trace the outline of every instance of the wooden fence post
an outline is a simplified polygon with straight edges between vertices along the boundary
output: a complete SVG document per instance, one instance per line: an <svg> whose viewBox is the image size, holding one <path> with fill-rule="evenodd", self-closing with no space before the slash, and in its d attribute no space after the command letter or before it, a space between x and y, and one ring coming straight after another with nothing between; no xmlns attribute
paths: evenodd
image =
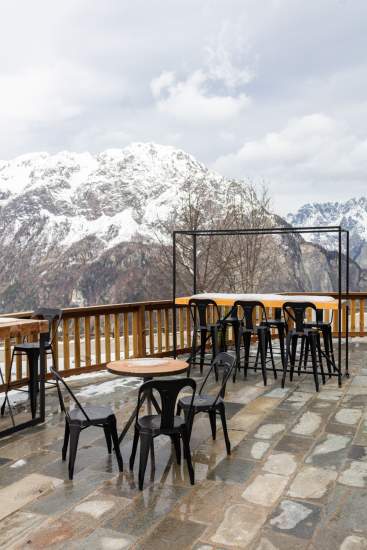
<svg viewBox="0 0 367 550"><path fill-rule="evenodd" d="M138 313L138 332L137 336L138 350L138 357L146 357L146 339L145 316L145 305L140 303Z"/></svg>

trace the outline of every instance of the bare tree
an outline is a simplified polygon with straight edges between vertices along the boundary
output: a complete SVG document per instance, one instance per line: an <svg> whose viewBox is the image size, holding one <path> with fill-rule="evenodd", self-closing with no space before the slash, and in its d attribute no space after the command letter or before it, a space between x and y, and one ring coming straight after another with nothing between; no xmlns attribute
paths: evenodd
<svg viewBox="0 0 367 550"><path fill-rule="evenodd" d="M268 227L272 224L272 217L269 213L269 197L265 189L258 193L252 184L235 181L225 184L206 178L194 181L187 179L178 205L165 220L160 220L154 224L153 231L160 244L160 250L157 261L160 268L166 275L167 284L169 285L172 271L172 230L227 229L254 229ZM268 236L260 235L246 236L242 235L197 237L197 291L220 291L257 292L269 276L271 267L269 260L274 254L275 247L271 245ZM177 285L179 293L191 293L193 280L193 236L179 235L176 252L177 268Z"/></svg>

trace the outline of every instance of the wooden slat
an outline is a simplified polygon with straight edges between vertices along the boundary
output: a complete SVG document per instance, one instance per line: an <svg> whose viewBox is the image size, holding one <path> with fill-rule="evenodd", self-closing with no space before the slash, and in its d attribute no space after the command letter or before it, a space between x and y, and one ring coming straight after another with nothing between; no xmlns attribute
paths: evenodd
<svg viewBox="0 0 367 550"><path fill-rule="evenodd" d="M179 329L180 349L184 349L185 345L185 341L184 324L184 313L183 308L178 308Z"/></svg>
<svg viewBox="0 0 367 550"><path fill-rule="evenodd" d="M111 359L111 349L110 332L111 334L110 318L109 314L108 314L104 316L104 330L105 350L105 361L110 363Z"/></svg>
<svg viewBox="0 0 367 550"><path fill-rule="evenodd" d="M355 332L356 326L356 302L353 298L350 302L350 326L349 328L351 332Z"/></svg>
<svg viewBox="0 0 367 550"><path fill-rule="evenodd" d="M84 327L85 349L85 365L90 367L91 363L91 343L90 322L90 317L88 316L84 318Z"/></svg>
<svg viewBox="0 0 367 550"><path fill-rule="evenodd" d="M67 319L63 319L63 346L64 366L64 370L68 370L70 367L70 359L69 338L69 322Z"/></svg>
<svg viewBox="0 0 367 550"><path fill-rule="evenodd" d="M75 318L74 321L74 364L75 368L80 368L81 364L80 357L80 325L79 318Z"/></svg>
<svg viewBox="0 0 367 550"><path fill-rule="evenodd" d="M347 309L346 304L343 304L342 309L342 333L345 334L346 334L347 320Z"/></svg>
<svg viewBox="0 0 367 550"><path fill-rule="evenodd" d="M52 323L52 332L51 332L53 340L52 347L53 351L54 365L53 365L56 370L58 370L59 366L59 358L58 339L58 335L57 331L58 327L58 323L55 319Z"/></svg>
<svg viewBox="0 0 367 550"><path fill-rule="evenodd" d="M169 328L169 310L165 309L164 312L164 324L165 344L165 349L167 352L170 348Z"/></svg>
<svg viewBox="0 0 367 550"><path fill-rule="evenodd" d="M94 318L94 329L95 351L95 358L96 364L100 364L101 362L101 338L100 321L100 317L101 316L97 315Z"/></svg>
<svg viewBox="0 0 367 550"><path fill-rule="evenodd" d="M154 355L155 350L154 341L154 312L152 311L148 311L149 332L149 347L150 355Z"/></svg>
<svg viewBox="0 0 367 550"><path fill-rule="evenodd" d="M146 327L145 306L143 305L139 306L138 315L137 339L137 349L139 357L146 357Z"/></svg>
<svg viewBox="0 0 367 550"><path fill-rule="evenodd" d="M120 329L119 314L115 312L114 317L114 337L115 349L114 347L115 355L115 360L120 360Z"/></svg>
<svg viewBox="0 0 367 550"><path fill-rule="evenodd" d="M139 325L138 312L134 310L133 314L132 325L132 337L133 355L134 357L138 357L138 335Z"/></svg>
<svg viewBox="0 0 367 550"><path fill-rule="evenodd" d="M326 310L328 309L324 310L323 311L323 318L325 322L329 322L330 320L330 310Z"/></svg>
<svg viewBox="0 0 367 550"><path fill-rule="evenodd" d="M128 313L124 312L123 316L124 320L123 330L124 336L124 359L129 358L130 354L129 345L129 322Z"/></svg>
<svg viewBox="0 0 367 550"><path fill-rule="evenodd" d="M5 338L4 341L4 349L5 369L5 379L6 381L14 379L13 375L9 376L10 375L11 363L11 353L12 355L11 348L11 342L10 338Z"/></svg>
<svg viewBox="0 0 367 550"><path fill-rule="evenodd" d="M334 311L333 322L333 333L336 334L338 333L338 323L339 311L337 310Z"/></svg>
<svg viewBox="0 0 367 550"><path fill-rule="evenodd" d="M360 299L359 303L360 321L359 326L359 330L360 336L364 336L365 327L364 324L365 303L365 301L364 299Z"/></svg>
<svg viewBox="0 0 367 550"><path fill-rule="evenodd" d="M162 352L162 310L158 309L160 310L157 310L157 332L158 348L158 352Z"/></svg>
<svg viewBox="0 0 367 550"><path fill-rule="evenodd" d="M187 347L190 347L192 345L191 338L191 315L189 307L186 307L186 343Z"/></svg>
<svg viewBox="0 0 367 550"><path fill-rule="evenodd" d="M22 355L24 354L17 354L16 357L16 380L20 380L22 377ZM16 338L16 342L17 344L21 344L23 340L23 339L20 334Z"/></svg>

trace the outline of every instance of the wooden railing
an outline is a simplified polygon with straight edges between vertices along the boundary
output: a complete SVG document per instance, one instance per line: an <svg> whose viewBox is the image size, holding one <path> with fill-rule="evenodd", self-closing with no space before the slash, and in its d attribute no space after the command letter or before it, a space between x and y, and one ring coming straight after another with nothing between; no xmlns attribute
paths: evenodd
<svg viewBox="0 0 367 550"><path fill-rule="evenodd" d="M64 309L61 322L53 348L56 367L66 376L105 368L107 362L131 357L162 356L171 354L173 350L173 316L172 301L166 300L125 304L107 305ZM367 293L349 293L349 330L351 336L367 336L365 317L366 313ZM177 311L177 351L182 354L189 349L191 344L191 324L189 311L186 306L178 306ZM12 368L11 379L12 385L21 385L27 382L27 366L26 359L18 356ZM11 350L14 343L9 340L0 343L0 363L4 374L8 375L10 368ZM345 336L347 316L346 302L344 303L342 313L342 329ZM336 335L338 326L338 312L335 310L333 317L333 330ZM6 315L26 318L31 316L32 312L6 314ZM325 310L325 320L330 320L329 312ZM269 317L275 312L268 308ZM327 293L336 298L337 293ZM326 294L313 292L308 294Z"/></svg>

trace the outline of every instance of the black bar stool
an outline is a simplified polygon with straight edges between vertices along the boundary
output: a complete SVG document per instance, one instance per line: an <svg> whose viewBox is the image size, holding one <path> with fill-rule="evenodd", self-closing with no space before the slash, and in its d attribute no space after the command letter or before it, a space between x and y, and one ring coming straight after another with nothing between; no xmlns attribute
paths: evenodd
<svg viewBox="0 0 367 550"><path fill-rule="evenodd" d="M30 398L30 402L32 418L36 417L38 385L38 368L40 353L40 342L23 342L14 346L13 349L8 379L6 382L6 388L5 397L0 410L2 416L4 415L7 399L7 394L10 388L11 372L14 359L17 356L26 355L28 360L29 375L28 390ZM53 350L53 345L56 340L57 343L57 333L61 320L62 314L62 310L54 308L49 308L41 307L34 312L31 318L38 319L44 319L48 321L49 325L49 330L45 337L45 344L44 348L46 355L52 355L53 368L55 365L55 358ZM52 324L56 320L56 327L51 337L52 329ZM18 388L13 388L19 391L26 391ZM54 388L56 384L52 384Z"/></svg>
<svg viewBox="0 0 367 550"><path fill-rule="evenodd" d="M318 373L320 369L323 385L326 382L322 359L322 354L320 335L320 331L316 328L307 326L306 317L306 311L311 308L316 314L316 306L310 302L287 302L283 304L283 311L287 326L286 347L286 354L282 380L282 387L284 387L288 368L288 364L290 360L290 381L293 380L296 358L298 341L301 340L301 348L300 359L298 369L298 375L302 372L307 372L307 360L302 362L305 370L301 371L303 352L305 348L311 352L311 363L315 386L317 393L319 390L319 384Z"/></svg>
<svg viewBox="0 0 367 550"><path fill-rule="evenodd" d="M220 350L223 351L225 344L225 329L220 319L220 312L217 303L211 299L199 299L193 298L188 302L193 323L192 344L192 351L188 361L191 369L191 364L196 364L196 355L198 350L200 350L200 373L202 374L205 361L205 352L207 343L210 341L212 346L212 360L209 364L214 360L218 352L218 338L220 335ZM211 322L210 315L213 311L217 319L215 322ZM197 341L198 337L200 340L199 346L197 346ZM190 376L190 368L187 375ZM217 379L217 371L216 376Z"/></svg>

